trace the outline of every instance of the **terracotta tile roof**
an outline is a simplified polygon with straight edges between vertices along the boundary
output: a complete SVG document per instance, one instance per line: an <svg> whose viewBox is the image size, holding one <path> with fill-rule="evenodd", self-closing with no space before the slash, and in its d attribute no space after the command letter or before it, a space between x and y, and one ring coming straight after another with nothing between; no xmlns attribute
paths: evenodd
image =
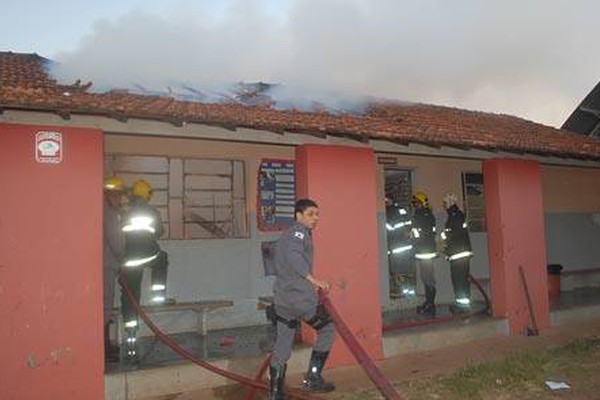
<svg viewBox="0 0 600 400"><path fill-rule="evenodd" d="M93 93L88 90L89 86L77 82L71 85L60 85L48 75L45 68L47 60L35 54L0 52L0 109L38 110L54 112L66 118L73 114L102 115L125 121L129 118L137 118L164 121L179 125L184 122L217 125L232 129L243 127L279 132L287 131L320 136L330 135L348 137L358 140L380 139L402 144L417 143L435 147L446 146L459 148L534 154L583 159L600 160L600 141L511 116L420 104L402 104L390 102L373 104L364 114L359 115L274 109L267 106L248 106L240 104L222 104L181 101L173 98L135 94L124 91L113 91L105 93Z"/></svg>

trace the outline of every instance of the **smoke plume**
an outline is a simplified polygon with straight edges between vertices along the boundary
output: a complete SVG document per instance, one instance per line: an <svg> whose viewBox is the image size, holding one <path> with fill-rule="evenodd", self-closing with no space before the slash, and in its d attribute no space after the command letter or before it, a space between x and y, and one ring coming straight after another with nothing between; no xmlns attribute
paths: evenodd
<svg viewBox="0 0 600 400"><path fill-rule="evenodd" d="M367 96L437 104L515 115L559 127L599 78L600 53L596 47L596 26L600 3L589 0L524 1L438 0L407 1L401 0L291 0L276 2L261 0L228 0L216 8L209 2L181 1L163 12L133 11L117 19L97 21L91 34L83 38L76 50L56 55L53 73L61 81L92 81L94 90L101 91L117 88L128 88L134 91L169 93L208 102L224 96L236 82L264 82L270 84L269 90L281 105L315 101L339 107L342 101L354 108Z"/></svg>

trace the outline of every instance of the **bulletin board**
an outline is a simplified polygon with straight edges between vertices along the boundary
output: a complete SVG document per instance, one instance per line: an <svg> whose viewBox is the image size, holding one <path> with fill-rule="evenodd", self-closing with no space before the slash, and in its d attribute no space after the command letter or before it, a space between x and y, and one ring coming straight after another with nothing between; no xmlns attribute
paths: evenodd
<svg viewBox="0 0 600 400"><path fill-rule="evenodd" d="M277 231L282 230L288 227L293 223L294 217L295 189L295 168L294 161L287 160L262 159L258 173L257 216L257 220L258 229L262 231Z"/></svg>

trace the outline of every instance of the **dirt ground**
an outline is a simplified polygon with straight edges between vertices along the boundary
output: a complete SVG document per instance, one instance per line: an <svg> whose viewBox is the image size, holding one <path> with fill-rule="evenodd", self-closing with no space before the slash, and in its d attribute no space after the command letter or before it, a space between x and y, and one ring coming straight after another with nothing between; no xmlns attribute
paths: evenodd
<svg viewBox="0 0 600 400"><path fill-rule="evenodd" d="M404 399L449 399L447 393L435 393L421 388L435 389L438 382L469 366L477 366L521 356L545 349L551 349L566 345L575 341L579 338L600 338L600 319L573 323L548 329L536 337L516 336L500 336L435 350L405 354L381 361L377 365L383 373L401 391ZM322 397L328 399L358 400L375 399L384 399L374 389L373 385L360 367L352 366L325 371L324 377L336 383L337 391ZM600 399L600 352L596 351L590 355L598 367L593 369L592 376L585 379L587 391L574 391L558 392L542 391L538 397L526 397L536 398ZM245 390L237 385L215 389L177 394L173 396L148 398L143 400L239 400L243 399ZM526 398L521 396L508 395L499 391L484 399ZM299 374L287 376L287 384L293 387L298 385L302 378ZM265 395L256 395L255 400L265 399ZM471 398L463 396L453 398Z"/></svg>

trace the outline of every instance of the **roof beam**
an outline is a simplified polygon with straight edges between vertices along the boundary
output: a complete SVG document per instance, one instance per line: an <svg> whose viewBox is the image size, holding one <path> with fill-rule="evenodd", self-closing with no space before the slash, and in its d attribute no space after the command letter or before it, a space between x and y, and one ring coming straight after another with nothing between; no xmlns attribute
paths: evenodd
<svg viewBox="0 0 600 400"><path fill-rule="evenodd" d="M593 115L598 118L600 118L600 110L587 107L580 107L580 110L584 112L589 113Z"/></svg>

